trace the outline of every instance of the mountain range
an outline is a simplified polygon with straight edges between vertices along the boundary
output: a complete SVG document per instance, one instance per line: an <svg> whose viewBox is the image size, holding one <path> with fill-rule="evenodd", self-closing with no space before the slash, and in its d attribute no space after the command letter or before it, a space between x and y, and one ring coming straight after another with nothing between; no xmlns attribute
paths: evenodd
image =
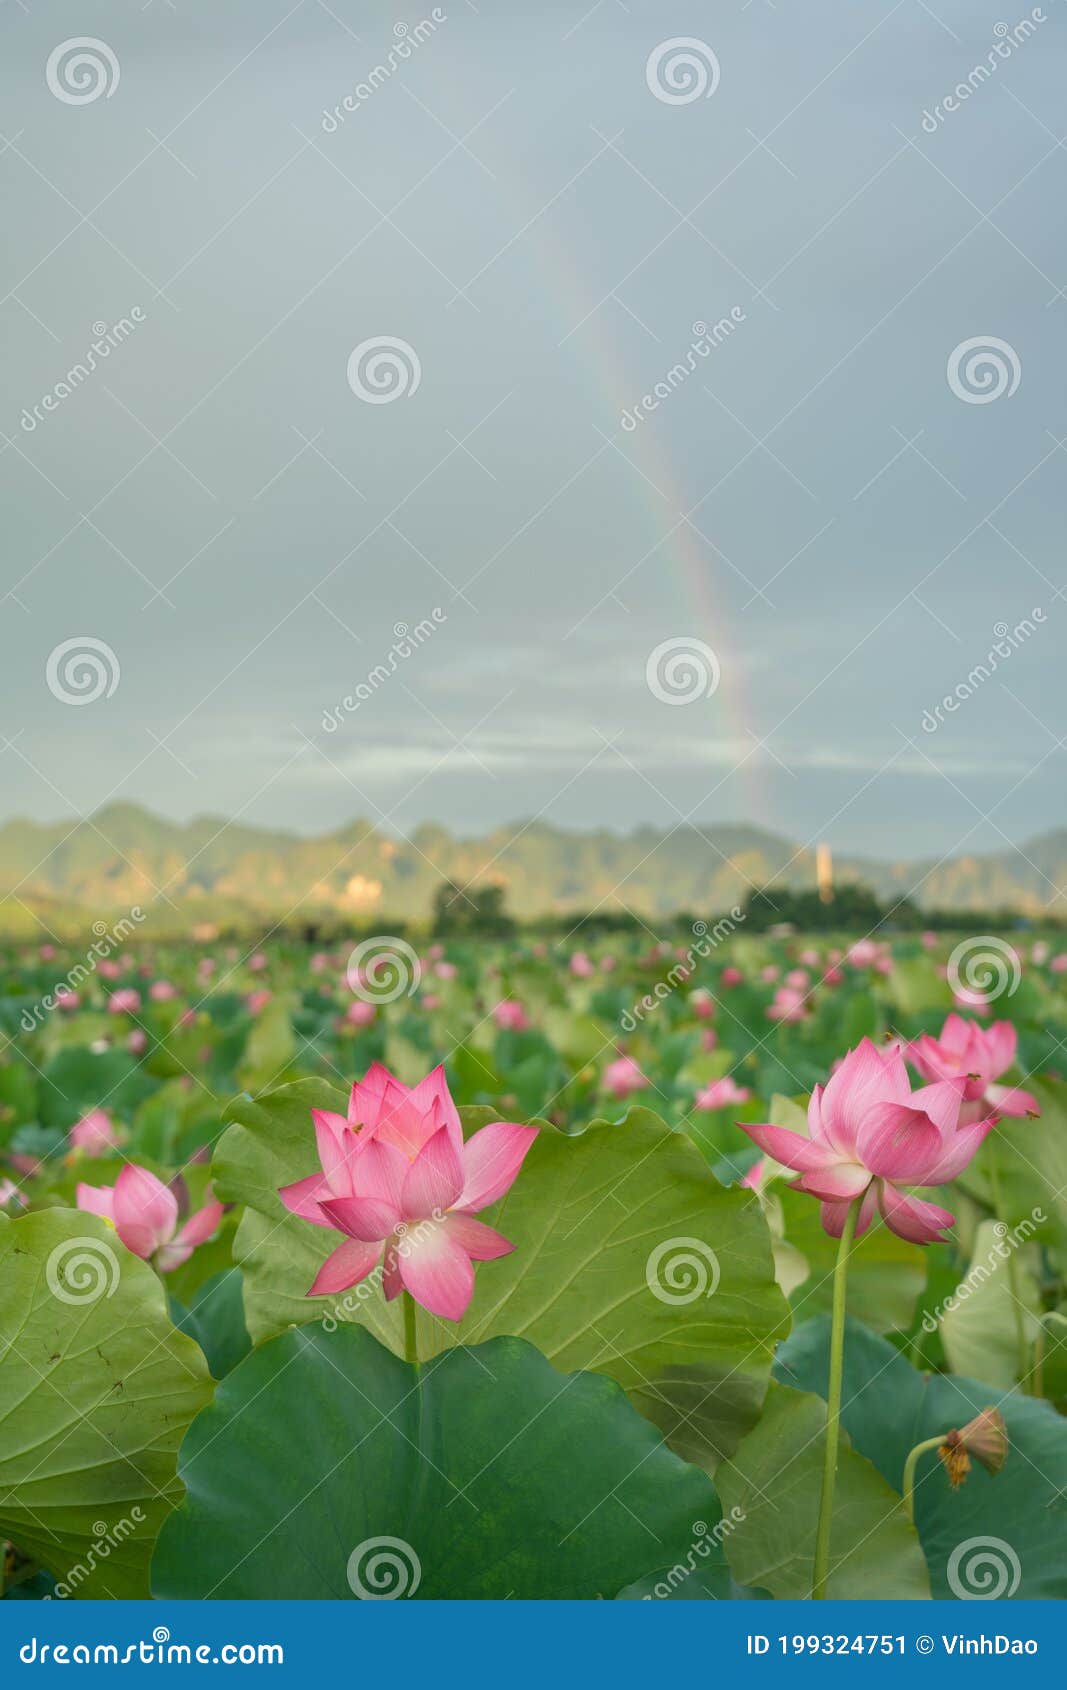
<svg viewBox="0 0 1067 1690"><path fill-rule="evenodd" d="M180 825L130 803L112 804L75 824L12 820L0 828L0 921L7 932L37 932L37 916L57 929L141 906L180 931L198 925L253 923L265 919L312 923L323 918L371 929L379 919L425 919L443 877L462 885L489 880L504 885L508 911L522 918L625 907L648 917L680 910L719 913L742 901L752 886L810 887L815 882L815 852L774 833L747 825L687 826L672 830L568 831L537 820L494 830L477 839L463 839L434 824L423 824L408 838L395 838L360 819L333 833L310 837L205 816ZM945 909L1008 909L1062 919L1067 909L1056 889L1067 884L1067 830L1058 830L1001 853L903 862L842 856L833 865L837 881L862 881L885 898L909 895L923 907Z"/></svg>

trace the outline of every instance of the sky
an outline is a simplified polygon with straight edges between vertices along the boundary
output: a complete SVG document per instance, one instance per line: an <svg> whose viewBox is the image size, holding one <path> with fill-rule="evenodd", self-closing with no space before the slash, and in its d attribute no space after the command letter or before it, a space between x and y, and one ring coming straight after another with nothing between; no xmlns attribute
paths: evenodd
<svg viewBox="0 0 1067 1690"><path fill-rule="evenodd" d="M1000 849L1063 823L1065 407L1067 149L1062 142L1067 26L1063 0L1018 12L975 0L700 4L647 0L449 0L439 8L328 0L151 0L146 4L7 1L0 9L0 174L5 236L0 264L3 744L0 817L70 818L123 799L183 820L205 812L316 833L361 815L401 834L430 819L468 835L533 815L572 828L747 822L883 857Z"/></svg>

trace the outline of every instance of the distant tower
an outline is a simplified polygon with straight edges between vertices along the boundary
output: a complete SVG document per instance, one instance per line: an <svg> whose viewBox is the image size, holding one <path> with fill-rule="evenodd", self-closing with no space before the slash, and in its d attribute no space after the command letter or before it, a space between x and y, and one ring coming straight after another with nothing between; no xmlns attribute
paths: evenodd
<svg viewBox="0 0 1067 1690"><path fill-rule="evenodd" d="M817 847L816 858L816 866L817 880L820 899L825 905L833 902L833 865L831 848L826 842L820 842Z"/></svg>

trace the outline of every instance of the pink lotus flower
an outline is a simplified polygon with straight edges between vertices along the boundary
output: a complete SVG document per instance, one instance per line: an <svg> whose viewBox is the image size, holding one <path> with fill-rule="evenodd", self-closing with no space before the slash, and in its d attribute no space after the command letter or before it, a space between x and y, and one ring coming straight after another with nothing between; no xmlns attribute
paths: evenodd
<svg viewBox="0 0 1067 1690"><path fill-rule="evenodd" d="M450 981L456 978L458 970L455 964L446 960L442 960L434 965L433 971L437 978L447 981Z"/></svg>
<svg viewBox="0 0 1067 1690"><path fill-rule="evenodd" d="M12 1204L17 1207L26 1207L26 1198L14 1183L5 1178L0 1178L0 1209Z"/></svg>
<svg viewBox="0 0 1067 1690"><path fill-rule="evenodd" d="M114 1014L134 1014L141 1008L141 996L134 988L123 988L112 993L107 1004L108 1012Z"/></svg>
<svg viewBox="0 0 1067 1690"><path fill-rule="evenodd" d="M129 1034L126 1040L126 1048L132 1054L140 1056L147 1047L147 1036L143 1029L135 1028Z"/></svg>
<svg viewBox="0 0 1067 1690"><path fill-rule="evenodd" d="M571 956L569 965L571 974L582 979L588 977L594 972L594 966L586 953L579 951Z"/></svg>
<svg viewBox="0 0 1067 1690"><path fill-rule="evenodd" d="M207 1241L217 1229L223 1216L223 1205L211 1196L202 1208L190 1215L179 1231L179 1204L174 1192L148 1171L129 1162L120 1173L114 1187L77 1184L77 1209L98 1215L113 1225L122 1243L137 1256L150 1261L162 1273L173 1271L187 1261L197 1246Z"/></svg>
<svg viewBox="0 0 1067 1690"><path fill-rule="evenodd" d="M723 969L720 979L721 986L725 988L732 988L742 985L744 977L742 971L735 966L729 965Z"/></svg>
<svg viewBox="0 0 1067 1690"><path fill-rule="evenodd" d="M312 1109L321 1170L278 1191L284 1206L303 1219L347 1235L325 1261L307 1295L318 1296L343 1292L366 1278L382 1261L384 1295L391 1300L404 1288L430 1313L458 1322L473 1296L474 1261L493 1260L511 1252L513 1244L473 1216L496 1201L512 1186L537 1130L503 1122L489 1124L464 1141L458 1114L440 1066L410 1090L377 1062L352 1087L346 1115Z"/></svg>
<svg viewBox="0 0 1067 1690"><path fill-rule="evenodd" d="M69 1138L71 1146L82 1151L89 1157L99 1157L118 1146L119 1138L109 1115L105 1110L97 1108L90 1111L71 1127Z"/></svg>
<svg viewBox="0 0 1067 1690"><path fill-rule="evenodd" d="M796 1022L806 1019L809 1012L804 993L792 987L782 986L777 989L773 1000L766 1010L766 1017L781 1022Z"/></svg>
<svg viewBox="0 0 1067 1690"><path fill-rule="evenodd" d="M265 953L258 951L250 957L248 965L251 972L261 972L267 969L268 965L268 959Z"/></svg>
<svg viewBox="0 0 1067 1690"><path fill-rule="evenodd" d="M712 1082L697 1093L694 1108L710 1111L736 1104L742 1104L748 1101L751 1095L749 1088L739 1087L729 1074Z"/></svg>
<svg viewBox="0 0 1067 1690"><path fill-rule="evenodd" d="M778 979L780 974L780 969L775 965L771 964L763 967L760 972L760 976L761 980L767 983L772 983Z"/></svg>
<svg viewBox="0 0 1067 1690"><path fill-rule="evenodd" d="M760 1156L744 1176L739 1183L741 1187L759 1192L767 1166L768 1158Z"/></svg>
<svg viewBox="0 0 1067 1690"><path fill-rule="evenodd" d="M265 988L251 992L246 999L246 1006L251 1016L258 1016L272 1000L273 995L270 990Z"/></svg>
<svg viewBox="0 0 1067 1690"><path fill-rule="evenodd" d="M1050 971L1057 974L1067 972L1067 953L1060 953L1053 957L1049 965Z"/></svg>
<svg viewBox="0 0 1067 1690"><path fill-rule="evenodd" d="M794 1186L820 1199L822 1224L829 1234L840 1238L851 1203L862 1196L855 1235L864 1233L877 1209L897 1236L921 1244L935 1242L955 1219L950 1213L905 1191L902 1187L939 1185L956 1177L970 1162L993 1123L989 1119L961 1127L959 1119L965 1083L961 1077L941 1080L912 1093L901 1051L881 1052L867 1039L848 1054L825 1086L813 1090L808 1109L809 1137L772 1124L737 1124L765 1153L802 1176Z"/></svg>
<svg viewBox="0 0 1067 1690"><path fill-rule="evenodd" d="M73 1011L79 1008L82 1002L81 995L77 992L61 986L56 989L56 1001L58 1009L66 1011Z"/></svg>
<svg viewBox="0 0 1067 1690"><path fill-rule="evenodd" d="M345 1015L345 1021L348 1025L356 1027L364 1027L373 1024L376 1019L377 1013L376 1006L364 1000L356 999L348 1005Z"/></svg>
<svg viewBox="0 0 1067 1690"><path fill-rule="evenodd" d="M527 1029L530 1024L524 1006L518 1000L506 999L499 1002L492 1011L494 1021L501 1029L520 1031Z"/></svg>
<svg viewBox="0 0 1067 1690"><path fill-rule="evenodd" d="M703 1028L701 1034L701 1049L706 1052L714 1050L718 1044L718 1035L714 1028Z"/></svg>
<svg viewBox="0 0 1067 1690"><path fill-rule="evenodd" d="M695 1016L700 1019L704 1020L713 1018L717 1007L709 991L705 988L700 988L689 994L689 1004Z"/></svg>
<svg viewBox="0 0 1067 1690"><path fill-rule="evenodd" d="M846 959L853 968L858 969L875 967L880 961L883 955L882 947L875 941L871 939L861 939L850 946L846 954Z"/></svg>
<svg viewBox="0 0 1067 1690"><path fill-rule="evenodd" d="M149 997L151 1001L160 1002L173 1000L177 995L176 989L171 982L162 979L154 982L149 989Z"/></svg>
<svg viewBox="0 0 1067 1690"><path fill-rule="evenodd" d="M988 1117L1035 1115L1039 1113L1036 1097L1026 1091L993 1083L1016 1061L1017 1034L1012 1022L1000 1021L987 1028L952 1013L946 1020L939 1039L925 1033L912 1043L906 1054L923 1078L933 1081L965 1077L961 1122L967 1124Z"/></svg>
<svg viewBox="0 0 1067 1690"><path fill-rule="evenodd" d="M806 989L810 982L810 976L806 969L797 968L788 972L785 977L784 984L788 987L802 991Z"/></svg>
<svg viewBox="0 0 1067 1690"><path fill-rule="evenodd" d="M985 1018L990 1014L990 1006L981 996L978 992L969 992L965 987L953 993L953 1001L957 1010Z"/></svg>
<svg viewBox="0 0 1067 1690"><path fill-rule="evenodd" d="M633 1092L647 1088L650 1083L635 1060L628 1056L621 1056L606 1066L603 1075L603 1086L616 1097L621 1099Z"/></svg>
<svg viewBox="0 0 1067 1690"><path fill-rule="evenodd" d="M97 970L101 978L112 980L120 977L122 971L118 961L104 959L98 962Z"/></svg>

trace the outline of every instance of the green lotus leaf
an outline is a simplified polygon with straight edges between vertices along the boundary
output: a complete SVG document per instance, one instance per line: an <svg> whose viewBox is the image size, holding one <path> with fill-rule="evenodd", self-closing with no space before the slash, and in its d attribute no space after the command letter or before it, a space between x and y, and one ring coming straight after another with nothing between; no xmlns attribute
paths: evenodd
<svg viewBox="0 0 1067 1690"><path fill-rule="evenodd" d="M611 1598L663 1560L683 1562L719 1522L719 1504L707 1476L673 1455L613 1382L591 1373L561 1375L529 1344L505 1337L474 1348L454 1347L417 1370L351 1323L334 1330L296 1328L252 1352L221 1384L213 1404L193 1422L179 1462L187 1498L163 1529L153 1565L152 1584L157 1597L270 1599L435 1598Z"/></svg>
<svg viewBox="0 0 1067 1690"><path fill-rule="evenodd" d="M97 1217L77 1211L51 1208L12 1220L0 1216L0 1422L0 1534L55 1575L65 1596L142 1598L148 1595L147 1569L160 1524L182 1495L176 1472L177 1450L190 1421L211 1397L212 1383L200 1348L171 1325L161 1282L150 1267L121 1246L113 1230Z"/></svg>

